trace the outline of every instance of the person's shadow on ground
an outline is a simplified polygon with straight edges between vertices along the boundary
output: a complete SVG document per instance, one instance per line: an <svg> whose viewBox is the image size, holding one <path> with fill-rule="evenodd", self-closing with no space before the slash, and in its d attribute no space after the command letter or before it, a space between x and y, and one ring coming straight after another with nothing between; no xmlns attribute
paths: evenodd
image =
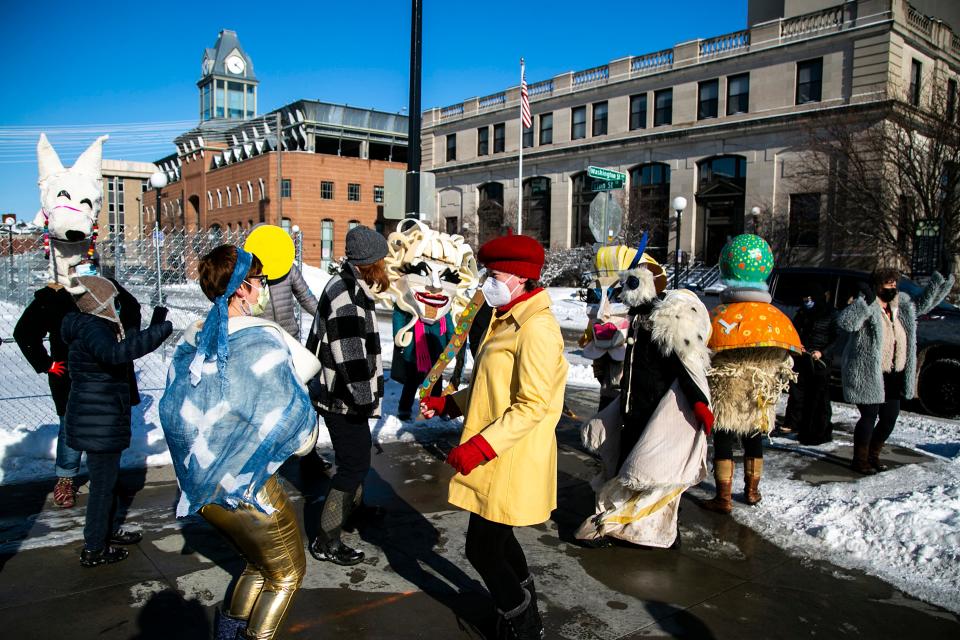
<svg viewBox="0 0 960 640"><path fill-rule="evenodd" d="M176 590L168 589L153 595L145 604L137 618L137 633L130 640L167 640L173 638L180 640L207 640L210 636L210 627L204 609L196 599L185 600Z"/></svg>

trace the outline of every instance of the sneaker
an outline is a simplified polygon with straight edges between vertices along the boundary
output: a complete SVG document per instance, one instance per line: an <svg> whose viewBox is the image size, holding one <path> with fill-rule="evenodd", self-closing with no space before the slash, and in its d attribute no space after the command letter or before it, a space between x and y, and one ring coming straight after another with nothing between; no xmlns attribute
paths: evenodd
<svg viewBox="0 0 960 640"><path fill-rule="evenodd" d="M128 532L118 528L109 538L109 543L121 545L134 545L141 541L143 536L141 532Z"/></svg>
<svg viewBox="0 0 960 640"><path fill-rule="evenodd" d="M308 549L312 556L319 561L329 561L342 566L350 566L355 565L363 561L365 557L364 552L356 550L338 541L325 544L317 537L310 544Z"/></svg>
<svg viewBox="0 0 960 640"><path fill-rule="evenodd" d="M80 564L87 568L119 562L127 558L129 554L126 549L109 546L100 550L91 550L85 549L81 552L80 559Z"/></svg>
<svg viewBox="0 0 960 640"><path fill-rule="evenodd" d="M61 508L71 508L75 506L76 496L76 488L72 477L59 477L54 488L53 497L54 504Z"/></svg>

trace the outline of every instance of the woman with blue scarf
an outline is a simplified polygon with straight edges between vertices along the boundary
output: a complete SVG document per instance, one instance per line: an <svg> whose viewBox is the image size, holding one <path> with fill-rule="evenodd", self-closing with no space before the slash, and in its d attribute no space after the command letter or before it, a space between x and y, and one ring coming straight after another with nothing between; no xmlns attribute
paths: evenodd
<svg viewBox="0 0 960 640"><path fill-rule="evenodd" d="M255 317L261 314L269 296L259 258L231 245L221 245L202 258L198 267L200 288L214 304L205 321L188 327L175 353L159 408L162 426L170 450L181 493L177 511L178 518L198 513L237 548L247 563L230 600L216 615L216 638L274 638L305 573L304 539L287 495L274 474L291 455L311 452L317 438L317 420L303 382L317 372L320 363L274 323Z"/></svg>

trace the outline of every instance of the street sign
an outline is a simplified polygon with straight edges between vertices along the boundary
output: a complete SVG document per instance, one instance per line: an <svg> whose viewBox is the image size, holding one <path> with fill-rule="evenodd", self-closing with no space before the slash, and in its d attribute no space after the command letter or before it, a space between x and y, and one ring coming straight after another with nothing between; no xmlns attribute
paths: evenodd
<svg viewBox="0 0 960 640"><path fill-rule="evenodd" d="M155 242L159 244L164 242L165 236L163 232L159 229L155 229L152 233L152 237Z"/></svg>
<svg viewBox="0 0 960 640"><path fill-rule="evenodd" d="M406 201L405 197L406 183L406 171L397 169L384 169L384 219L402 220L405 216ZM434 221L437 206L436 199L435 174L428 172L420 172L420 219L428 223Z"/></svg>
<svg viewBox="0 0 960 640"><path fill-rule="evenodd" d="M623 213L621 205L616 201L611 193L605 192L596 195L591 203L588 223L590 230L597 242L603 245L609 244L621 231Z"/></svg>
<svg viewBox="0 0 960 640"><path fill-rule="evenodd" d="M593 166L588 166L587 172L589 177L610 182L625 182L626 178L626 174L621 172Z"/></svg>
<svg viewBox="0 0 960 640"><path fill-rule="evenodd" d="M596 192L603 191L607 191L621 189L624 187L624 182L620 181L604 181L594 180L592 186L592 190Z"/></svg>

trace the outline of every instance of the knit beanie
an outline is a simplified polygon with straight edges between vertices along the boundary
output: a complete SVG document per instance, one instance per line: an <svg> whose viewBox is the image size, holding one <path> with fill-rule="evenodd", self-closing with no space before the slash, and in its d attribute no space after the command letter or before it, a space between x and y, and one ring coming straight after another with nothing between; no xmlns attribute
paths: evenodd
<svg viewBox="0 0 960 640"><path fill-rule="evenodd" d="M388 252L388 246L385 238L379 233L361 225L349 230L346 237L346 255L348 260L355 265L367 265L372 264L384 258Z"/></svg>
<svg viewBox="0 0 960 640"><path fill-rule="evenodd" d="M496 238L485 243L480 249L478 255L478 261L489 270L512 274L522 278L539 279L545 258L545 254L542 245L536 240L526 235L509 235Z"/></svg>

